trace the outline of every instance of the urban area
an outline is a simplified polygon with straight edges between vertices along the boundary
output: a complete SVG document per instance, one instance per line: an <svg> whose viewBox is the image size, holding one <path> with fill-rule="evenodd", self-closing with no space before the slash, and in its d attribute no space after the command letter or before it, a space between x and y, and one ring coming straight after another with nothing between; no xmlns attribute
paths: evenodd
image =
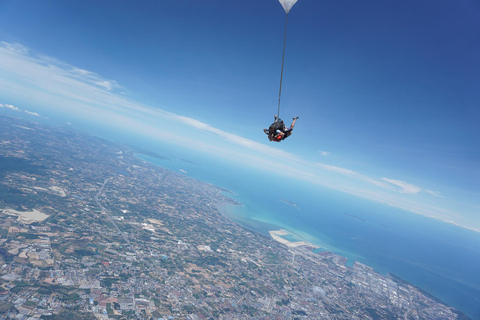
<svg viewBox="0 0 480 320"><path fill-rule="evenodd" d="M220 205L242 205L229 197L229 191L146 162L135 155L142 154L163 158L159 154L115 143L62 126L50 126L0 115L0 319L320 319L469 319L461 313L394 275L382 275L366 265L356 262L351 266L346 265L347 258L328 252L314 253L312 245L306 242L289 242L284 236L289 231L275 229L268 235L253 232L226 218L219 210Z"/></svg>

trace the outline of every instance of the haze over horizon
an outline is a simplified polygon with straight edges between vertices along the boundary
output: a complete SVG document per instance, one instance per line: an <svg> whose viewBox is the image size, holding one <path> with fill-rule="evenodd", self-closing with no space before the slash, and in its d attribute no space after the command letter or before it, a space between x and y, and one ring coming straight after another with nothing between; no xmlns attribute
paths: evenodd
<svg viewBox="0 0 480 320"><path fill-rule="evenodd" d="M221 2L200 3L192 1L162 3L150 0L136 6L124 1L68 3L57 1L38 3L6 0L0 4L0 113L26 116L31 118L54 117L73 124L91 122L219 157L238 165L263 169L434 218L480 232L480 132L479 125L480 47L478 40L480 4L473 1L453 2L426 1L422 2L384 3L380 1L334 3L306 0L299 0L289 14L281 115L288 125L292 116L300 116L292 137L279 144L270 143L261 130L272 123L277 104L285 14L277 1Z"/></svg>

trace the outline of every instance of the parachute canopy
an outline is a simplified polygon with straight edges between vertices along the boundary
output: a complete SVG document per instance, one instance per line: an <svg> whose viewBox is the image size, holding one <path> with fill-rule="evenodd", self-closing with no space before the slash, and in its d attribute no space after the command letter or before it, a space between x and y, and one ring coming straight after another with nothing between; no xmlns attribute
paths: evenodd
<svg viewBox="0 0 480 320"><path fill-rule="evenodd" d="M293 6L298 0L279 0L279 1L283 7L286 13L287 14L288 14L290 10Z"/></svg>

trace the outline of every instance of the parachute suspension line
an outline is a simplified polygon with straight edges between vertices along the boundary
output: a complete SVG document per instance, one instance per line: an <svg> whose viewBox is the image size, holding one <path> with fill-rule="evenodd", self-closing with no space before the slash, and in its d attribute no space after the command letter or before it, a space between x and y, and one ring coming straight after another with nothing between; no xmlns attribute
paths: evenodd
<svg viewBox="0 0 480 320"><path fill-rule="evenodd" d="M284 60L285 52L286 35L287 29L288 13L286 13L285 31L284 36L283 52L282 59L281 75L280 80L279 96L278 103L278 107L277 116L279 120L280 118L280 106L281 94L283 75Z"/></svg>

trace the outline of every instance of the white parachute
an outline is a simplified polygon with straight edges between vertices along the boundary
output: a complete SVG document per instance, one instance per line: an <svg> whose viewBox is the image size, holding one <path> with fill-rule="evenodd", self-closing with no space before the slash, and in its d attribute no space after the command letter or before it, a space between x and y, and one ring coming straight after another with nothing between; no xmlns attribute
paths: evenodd
<svg viewBox="0 0 480 320"><path fill-rule="evenodd" d="M283 7L286 13L287 14L288 14L290 10L293 6L298 0L279 0L279 1Z"/></svg>
<svg viewBox="0 0 480 320"><path fill-rule="evenodd" d="M280 108L281 94L282 88L283 72L285 53L285 48L286 38L287 28L288 14L291 9L293 6L298 0L279 0L280 3L284 9L286 13L285 27L284 42L283 46L282 63L281 73L280 80L279 96L278 103L278 108L277 115L279 119L280 117Z"/></svg>

